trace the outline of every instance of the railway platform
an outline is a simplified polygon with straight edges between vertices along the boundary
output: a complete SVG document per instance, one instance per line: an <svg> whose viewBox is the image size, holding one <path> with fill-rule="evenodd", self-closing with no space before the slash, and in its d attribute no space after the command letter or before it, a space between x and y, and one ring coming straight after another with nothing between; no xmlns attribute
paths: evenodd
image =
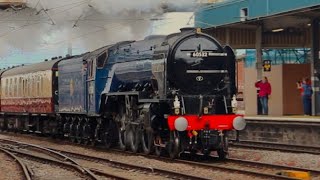
<svg viewBox="0 0 320 180"><path fill-rule="evenodd" d="M246 129L238 133L238 141L247 141L258 142L273 143L293 145L300 146L307 146L320 147L320 116L245 116L247 124ZM230 138L237 138L237 133L233 133Z"/></svg>
<svg viewBox="0 0 320 180"><path fill-rule="evenodd" d="M305 116L301 115L291 116L269 116L260 115L256 116L245 116L245 119L248 121L262 121L279 122L286 122L291 123L289 122L295 123L293 122L314 123L320 123L320 116Z"/></svg>

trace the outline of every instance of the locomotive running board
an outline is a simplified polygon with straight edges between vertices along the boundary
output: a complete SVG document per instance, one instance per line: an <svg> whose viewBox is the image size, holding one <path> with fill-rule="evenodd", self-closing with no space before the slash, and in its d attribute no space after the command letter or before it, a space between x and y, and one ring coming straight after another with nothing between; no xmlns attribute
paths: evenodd
<svg viewBox="0 0 320 180"><path fill-rule="evenodd" d="M146 99L143 97L143 93L141 92L135 91L132 91L128 92L117 92L105 93L106 97L115 96L123 96L130 95L128 96L132 95L130 96L134 95L138 96L138 101L141 103L158 103L162 100L160 99ZM145 99L142 99L143 98Z"/></svg>
<svg viewBox="0 0 320 180"><path fill-rule="evenodd" d="M105 93L106 96L120 96L123 95L121 96L128 95L139 95L139 92L136 92L130 91L128 92L117 92Z"/></svg>

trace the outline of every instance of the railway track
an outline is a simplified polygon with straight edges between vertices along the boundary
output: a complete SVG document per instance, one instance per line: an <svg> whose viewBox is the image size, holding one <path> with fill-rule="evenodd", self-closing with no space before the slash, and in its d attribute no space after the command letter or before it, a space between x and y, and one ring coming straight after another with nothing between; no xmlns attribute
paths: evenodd
<svg viewBox="0 0 320 180"><path fill-rule="evenodd" d="M173 160L169 158L153 156L150 155L146 157L157 160L171 162L176 163L180 163L208 169L226 171L233 173L237 173L246 175L251 176L264 178L269 179L282 179L291 180L296 178L290 178L275 174L281 170L292 170L307 171L311 172L314 177L320 177L320 171L315 170L311 170L300 168L294 168L286 166L267 164L257 162L240 160L238 159L228 159L226 162L210 163L195 162L187 160ZM85 155L67 151L55 150L72 157L94 161L110 163L109 159ZM137 167L144 171L148 171L152 170L154 173L158 173L162 174L164 170L155 168ZM169 172L172 173L170 177L179 179L180 175L175 172ZM132 155L134 153L123 151L121 152L116 150L115 152L124 154L128 155ZM123 163L114 161L110 161L115 164L114 165L123 167ZM125 167L131 168L129 165L129 167L125 163L124 166ZM189 177L192 179L200 179L195 177ZM188 179L190 178L184 177L180 177L183 179ZM137 154L141 156L145 156L147 155L141 154ZM217 158L213 157L216 162ZM163 173L166 174L167 172Z"/></svg>
<svg viewBox="0 0 320 180"><path fill-rule="evenodd" d="M265 142L247 141L243 141L237 142L233 140L232 142L231 140L229 145L232 147L239 148L246 148L253 149L277 151L285 152L300 153L307 153L311 154L320 155L320 147L314 146L310 146L294 145L275 143Z"/></svg>
<svg viewBox="0 0 320 180"><path fill-rule="evenodd" d="M252 161L237 159L233 158L229 158L223 161L219 161L217 157L211 156L209 160L204 161L194 161L177 159L173 160L169 158L164 157L160 157L152 155L139 154L137 155L144 156L154 159L159 160L171 162L178 162L178 163L201 167L208 169L217 170L228 171L232 173L236 173L243 174L251 176L264 178L271 179L294 179L296 178L285 177L276 174L283 170L293 170L298 171L309 172L313 178L320 178L320 170L316 170L303 168L295 167L280 165L270 164ZM119 153L131 155L135 153L125 151L115 150L111 150L117 153Z"/></svg>
<svg viewBox="0 0 320 180"><path fill-rule="evenodd" d="M136 154L138 155L162 161L167 161L186 164L198 167L202 167L208 169L225 171L247 175L256 177L260 177L268 179L294 179L292 178L285 177L275 174L282 170L288 170L305 171L310 172L311 176L314 177L320 178L320 170L315 170L295 167L279 165L269 164L252 161L243 160L237 159L230 159L230 158L226 161L218 161L214 156L212 161L206 162L196 162L188 160L172 160L168 158L153 156L142 154ZM131 167L126 164L119 162L114 161L107 159L97 157L78 154L74 152L64 151L56 149L50 149L73 158L98 162L103 162L106 164L125 169L134 169L148 173L149 172L161 174L167 174L166 177L171 177L177 179L195 179L198 177L182 177L177 174L173 172L169 175L161 169L141 167ZM124 155L133 155L134 153L130 152L111 149L113 150L108 150L109 152L120 153ZM88 147L88 148L101 151L102 152L106 151L105 149L93 147ZM75 144L71 144L75 146L79 146L81 145Z"/></svg>
<svg viewBox="0 0 320 180"><path fill-rule="evenodd" d="M74 164L79 160L83 160L92 162L97 163L103 163L107 166L111 166L114 168L122 169L128 171L138 171L144 174L153 174L164 177L168 178L177 179L184 179L205 180L209 179L190 175L182 174L177 172L160 169L153 167L145 167L137 165L120 162L108 159L98 158L96 157L79 154L73 152L63 151L55 149L44 148L36 145L33 145L20 142L17 141L5 140L0 139L0 142L8 142L11 146L13 145L17 147L11 147L12 149L6 148L14 153L18 153L23 155L30 156L33 158L39 158L39 156L35 156L21 151L13 150L19 148L24 148L29 146L33 148L35 147L42 151L45 149L48 153L60 156L62 158L64 158L74 166L78 168L82 168L83 170L87 170L86 174L91 172L98 175L103 175L104 177L108 177L115 179L128 179L121 177L115 175L109 176L110 174L106 175L104 171L92 168L88 169L81 167L78 163ZM52 163L52 159L45 158L40 156L40 160L51 161ZM93 179L95 178L90 178Z"/></svg>
<svg viewBox="0 0 320 180"><path fill-rule="evenodd" d="M23 172L23 178L26 180L32 180L32 179L31 175L32 176L28 168L24 162L18 157L9 151L5 150L7 149L0 148L0 152L1 151L11 157L14 161L18 163L20 168Z"/></svg>
<svg viewBox="0 0 320 180"><path fill-rule="evenodd" d="M242 160L238 159L229 159L226 161L218 161L216 157L211 158L215 161L205 162L196 162L188 160L182 160L178 159L174 160L164 157L160 157L152 155L138 154L130 152L117 150L110 150L116 153L120 153L126 155L130 155L134 154L138 155L143 156L157 160L185 164L190 165L198 167L202 167L208 169L226 171L233 173L237 173L251 176L264 178L269 179L294 179L296 178L285 177L276 174L281 170L289 170L306 171L311 173L313 177L320 177L320 171L294 167L285 166L279 165L267 164L258 162ZM68 154L69 156L76 157L83 159L90 159L94 161L109 162L110 160L98 157L83 155L68 151L56 150L64 154ZM157 169L152 169L157 172Z"/></svg>
<svg viewBox="0 0 320 180"><path fill-rule="evenodd" d="M95 169L89 169L82 166L71 158L65 155L53 150L39 146L20 142L16 141L6 140L1 139L0 142L1 149L12 154L16 154L21 157L34 160L45 163L52 164L69 169L80 174L80 176L86 179L91 179L95 180L102 179L98 176L111 179L127 180L128 179L114 174L108 173ZM30 176L30 180L33 178Z"/></svg>

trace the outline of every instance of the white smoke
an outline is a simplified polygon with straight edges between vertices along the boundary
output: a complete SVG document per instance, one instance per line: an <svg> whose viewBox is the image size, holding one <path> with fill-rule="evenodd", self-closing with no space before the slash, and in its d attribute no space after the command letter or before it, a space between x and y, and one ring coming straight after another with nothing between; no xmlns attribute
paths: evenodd
<svg viewBox="0 0 320 180"><path fill-rule="evenodd" d="M162 14L169 11L193 11L197 6L196 0L177 0L173 1L165 0L27 0L27 8L17 11L11 9L5 10L0 10L0 58L4 59L9 56L20 51L21 53L38 51L59 52L66 52L69 42L72 42L72 46L74 50L85 51L90 51L108 44L124 40L136 40L141 39L150 33L151 27L153 21L162 18Z"/></svg>

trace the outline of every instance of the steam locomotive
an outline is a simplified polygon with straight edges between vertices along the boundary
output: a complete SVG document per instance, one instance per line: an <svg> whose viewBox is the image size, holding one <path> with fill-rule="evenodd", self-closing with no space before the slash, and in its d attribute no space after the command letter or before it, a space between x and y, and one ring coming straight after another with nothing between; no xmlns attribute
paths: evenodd
<svg viewBox="0 0 320 180"><path fill-rule="evenodd" d="M184 28L181 32L164 36L150 36L141 41L126 41L106 46L94 51L75 56L54 58L51 60L28 66L21 66L1 71L1 99L0 130L31 132L47 134L57 137L68 137L71 141L85 144L92 143L98 143L108 148L116 146L123 150L141 151L147 154L154 153L158 155L168 153L171 158L176 158L183 152L210 154L212 151L216 151L222 160L228 156L228 146L227 133L232 130L243 130L246 122L242 116L234 114L235 107L231 105L232 97L236 93L235 82L235 55L229 46L222 47L217 40L197 29Z"/></svg>

